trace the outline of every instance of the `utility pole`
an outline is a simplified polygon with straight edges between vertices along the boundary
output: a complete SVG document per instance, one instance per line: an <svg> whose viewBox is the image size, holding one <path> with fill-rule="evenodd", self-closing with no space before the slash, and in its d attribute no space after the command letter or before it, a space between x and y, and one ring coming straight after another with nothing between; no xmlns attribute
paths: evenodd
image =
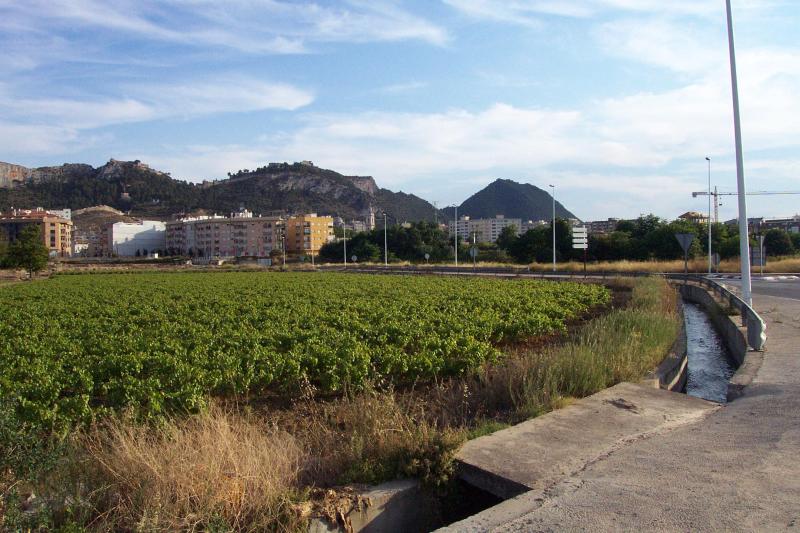
<svg viewBox="0 0 800 533"><path fill-rule="evenodd" d="M384 210L383 214L384 216L384 230L385 252L385 266L388 266L388 244L387 221L387 214Z"/></svg>
<svg viewBox="0 0 800 533"><path fill-rule="evenodd" d="M745 183L739 103L738 87L735 54L731 1L726 0L726 9L732 92L737 172L738 205L739 215L739 230L742 298L748 305L752 305L750 257Z"/></svg>
<svg viewBox="0 0 800 533"><path fill-rule="evenodd" d="M708 163L708 218L707 222L708 228L708 274L710 275L712 272L712 233L711 224L712 226L711 217L711 160L709 156L705 158Z"/></svg>
<svg viewBox="0 0 800 533"><path fill-rule="evenodd" d="M458 267L458 225L457 204L455 207L455 220L454 224L455 232L454 240L455 260L455 266Z"/></svg>
<svg viewBox="0 0 800 533"><path fill-rule="evenodd" d="M556 272L556 229L555 206L555 186L551 184L549 186L552 190L552 242L553 254L552 258L553 264L553 272Z"/></svg>

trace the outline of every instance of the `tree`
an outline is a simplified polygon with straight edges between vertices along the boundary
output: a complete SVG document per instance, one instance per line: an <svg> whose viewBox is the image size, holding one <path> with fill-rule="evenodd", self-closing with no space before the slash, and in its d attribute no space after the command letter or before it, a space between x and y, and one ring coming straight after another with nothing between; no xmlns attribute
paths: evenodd
<svg viewBox="0 0 800 533"><path fill-rule="evenodd" d="M775 256L779 256L790 255L793 251L793 246L792 241L788 233L781 229L774 228L767 231L764 236L764 243L765 251L768 255Z"/></svg>
<svg viewBox="0 0 800 533"><path fill-rule="evenodd" d="M49 256L49 252L47 248L42 242L40 228L35 225L30 225L22 230L17 239L9 246L8 253L8 261L12 267L23 268L28 272L30 279L34 273L44 269L47 265Z"/></svg>
<svg viewBox="0 0 800 533"><path fill-rule="evenodd" d="M507 251L511 249L514 243L517 239L517 233L518 231L515 225L511 225L503 228L498 236L496 241L498 248L502 249Z"/></svg>
<svg viewBox="0 0 800 533"><path fill-rule="evenodd" d="M793 247L796 251L800 251L800 233L790 233L790 238L792 242Z"/></svg>
<svg viewBox="0 0 800 533"><path fill-rule="evenodd" d="M0 268L4 268L7 265L8 259L7 257L8 247L5 241L0 241Z"/></svg>

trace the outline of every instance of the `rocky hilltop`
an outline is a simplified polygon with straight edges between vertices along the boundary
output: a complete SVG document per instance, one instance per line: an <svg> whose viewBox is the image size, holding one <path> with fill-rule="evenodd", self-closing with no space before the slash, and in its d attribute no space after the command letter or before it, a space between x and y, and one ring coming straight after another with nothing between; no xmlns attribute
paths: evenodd
<svg viewBox="0 0 800 533"><path fill-rule="evenodd" d="M119 161L113 159L99 168L81 164L67 164L57 167L42 167L33 169L0 162L0 210L13 206L41 206L79 209L102 204L139 216L166 218L175 214L193 212L199 209L227 213L243 206L257 213L279 212L314 212L351 218L363 218L371 207L378 211L386 211L398 220L434 219L435 208L417 196L381 189L371 176L349 176L317 167L310 163L275 163L253 170L241 170L223 180L194 184L172 178L169 174L153 169L140 161Z"/></svg>
<svg viewBox="0 0 800 533"><path fill-rule="evenodd" d="M380 188L372 176L351 176L318 167L307 161L298 163L272 163L254 170L246 169L227 174L229 178L197 184L176 179L139 161L111 161L97 168L84 164L65 164L60 166L32 168L0 162L0 210L16 207L43 207L80 209L104 204L132 216L166 219L176 215L203 212L228 213L245 207L261 215L279 211L287 213L313 212L350 219L364 219L371 207L378 213L385 211L396 221L433 220L437 215L435 207L416 195ZM507 217L538 220L550 218L552 205L549 193L532 185L499 179L460 204L459 214L479 218L490 218L501 213ZM557 202L556 213L559 217L574 218L573 214ZM438 212L440 220L452 219L453 209Z"/></svg>
<svg viewBox="0 0 800 533"><path fill-rule="evenodd" d="M524 220L549 220L552 216L553 205L551 193L532 185L505 179L497 179L486 187L473 195L459 206L459 216L464 215L474 218L492 218L499 214L505 215L506 218L518 218ZM578 218L559 202L555 201L555 213L558 218Z"/></svg>

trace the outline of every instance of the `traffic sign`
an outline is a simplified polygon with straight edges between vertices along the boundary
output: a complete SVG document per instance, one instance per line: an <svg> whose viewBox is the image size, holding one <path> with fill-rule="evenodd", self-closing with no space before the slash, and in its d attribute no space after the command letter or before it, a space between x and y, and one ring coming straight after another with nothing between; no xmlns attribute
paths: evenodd
<svg viewBox="0 0 800 533"><path fill-rule="evenodd" d="M588 243L584 242L585 243L573 243L573 249L588 249Z"/></svg>
<svg viewBox="0 0 800 533"><path fill-rule="evenodd" d="M586 235L587 233L587 228L585 227L574 227L573 226L572 231L573 236L580 235Z"/></svg>
<svg viewBox="0 0 800 533"><path fill-rule="evenodd" d="M351 257L351 261L354 263L358 262L357 261L357 257L356 255L352 255Z"/></svg>
<svg viewBox="0 0 800 533"><path fill-rule="evenodd" d="M694 238L694 234L689 234L682 233L678 234L675 234L675 236L682 248L685 254L687 253L692 242Z"/></svg>
<svg viewBox="0 0 800 533"><path fill-rule="evenodd" d="M685 277L684 282L686 283L688 276L688 254L689 248L694 238L694 234L679 233L674 235L675 236L683 250L684 254L684 271Z"/></svg>
<svg viewBox="0 0 800 533"><path fill-rule="evenodd" d="M475 258L478 256L478 248L474 246L470 248L469 253L470 257Z"/></svg>

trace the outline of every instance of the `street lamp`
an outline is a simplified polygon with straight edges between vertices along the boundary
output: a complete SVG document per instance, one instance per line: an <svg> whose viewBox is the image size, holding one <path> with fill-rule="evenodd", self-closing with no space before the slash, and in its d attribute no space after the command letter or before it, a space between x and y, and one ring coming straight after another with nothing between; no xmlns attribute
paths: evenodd
<svg viewBox="0 0 800 533"><path fill-rule="evenodd" d="M752 305L750 258L747 211L746 206L746 195L743 163L742 144L736 65L731 4L730 0L726 0L726 9L732 92L737 172L737 184L739 216L740 259L741 269L741 282L742 298L748 305Z"/></svg>
<svg viewBox="0 0 800 533"><path fill-rule="evenodd" d="M346 236L346 221L343 225L343 232L344 240L343 238L344 246L344 266L346 269L347 263L347 257Z"/></svg>
<svg viewBox="0 0 800 533"><path fill-rule="evenodd" d="M285 268L286 262L286 240L285 231L281 233L282 244L283 258L283 265Z"/></svg>
<svg viewBox="0 0 800 533"><path fill-rule="evenodd" d="M455 262L455 267L458 268L458 221L457 210L458 206L456 204L455 209L455 218L454 225L455 231L454 240Z"/></svg>
<svg viewBox="0 0 800 533"><path fill-rule="evenodd" d="M384 255L385 259L385 266L388 266L388 249L387 218L387 214L384 210L383 214L384 218L384 237L385 251Z"/></svg>
<svg viewBox="0 0 800 533"><path fill-rule="evenodd" d="M557 271L556 270L556 230L555 207L555 186L551 184L549 186L552 190L551 196L552 198L552 241L553 255L552 259L553 263L553 272Z"/></svg>
<svg viewBox="0 0 800 533"><path fill-rule="evenodd" d="M710 275L712 272L712 248L711 250L712 242L711 217L711 160L709 156L705 158L708 163L708 222L707 220L708 228L708 274Z"/></svg>

